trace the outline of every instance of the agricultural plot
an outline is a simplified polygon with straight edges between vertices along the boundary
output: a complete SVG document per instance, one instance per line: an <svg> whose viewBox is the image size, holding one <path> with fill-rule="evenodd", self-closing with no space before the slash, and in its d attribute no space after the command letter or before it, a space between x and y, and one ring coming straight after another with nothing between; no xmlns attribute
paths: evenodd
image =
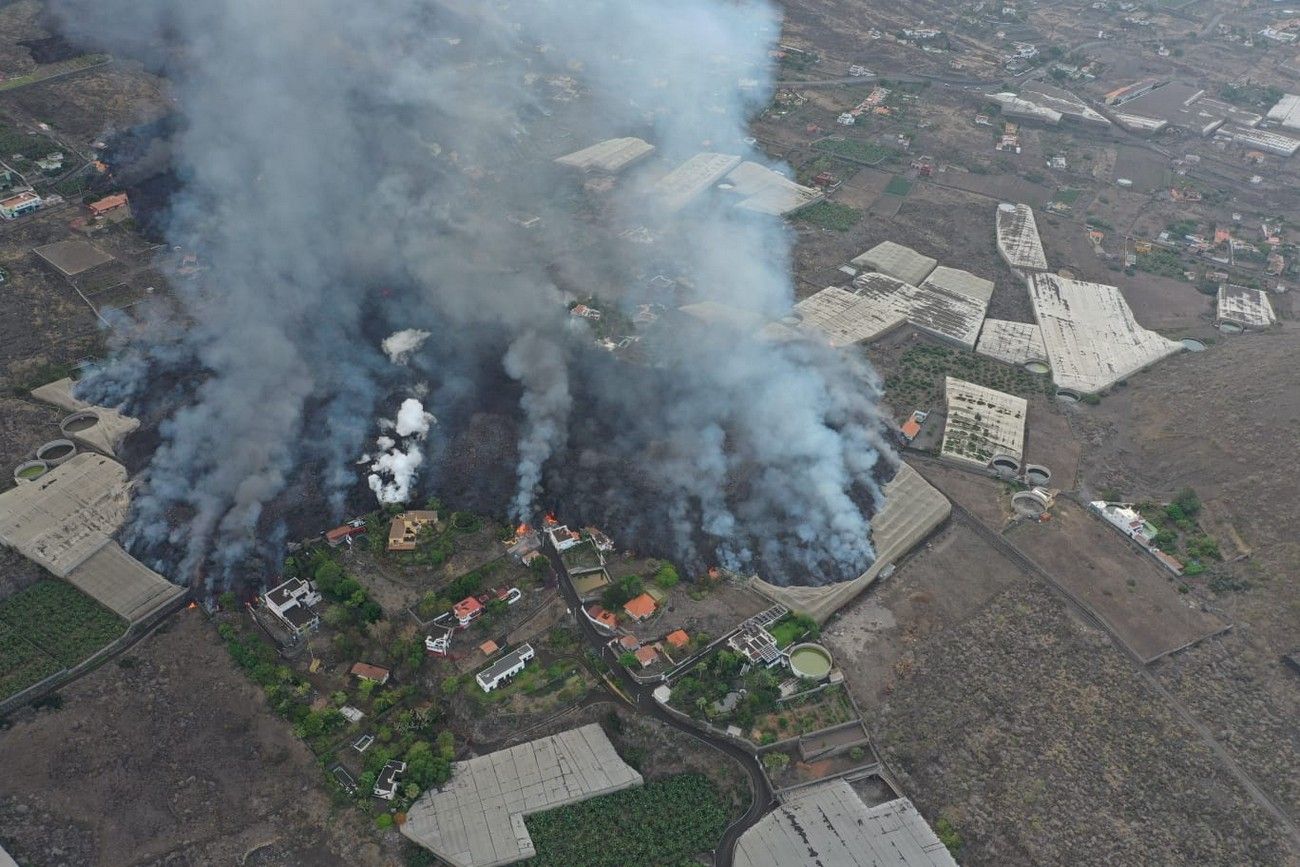
<svg viewBox="0 0 1300 867"><path fill-rule="evenodd" d="M627 867L693 863L692 856L717 846L729 818L727 806L709 778L698 774L683 774L525 818L525 823L538 855L522 863L531 867L601 867L612 863Z"/></svg>
<svg viewBox="0 0 1300 867"><path fill-rule="evenodd" d="M816 143L814 147L818 150L850 161L870 165L876 165L884 161L892 153L887 149L867 141L856 139L824 139Z"/></svg>
<svg viewBox="0 0 1300 867"><path fill-rule="evenodd" d="M57 661L22 637L17 630L0 621L0 698L6 698L59 671L61 667Z"/></svg>
<svg viewBox="0 0 1300 867"><path fill-rule="evenodd" d="M797 217L800 221L821 227L843 232L848 230L858 223L862 216L861 211L847 205L829 202L820 202L799 212Z"/></svg>
<svg viewBox="0 0 1300 867"><path fill-rule="evenodd" d="M123 634L127 625L124 620L69 584L60 581L44 580L0 603L0 621L9 627L64 667L73 666Z"/></svg>
<svg viewBox="0 0 1300 867"><path fill-rule="evenodd" d="M904 197L909 193L912 187L912 183L907 179L901 176L894 176L888 183L884 191L886 194L895 196Z"/></svg>

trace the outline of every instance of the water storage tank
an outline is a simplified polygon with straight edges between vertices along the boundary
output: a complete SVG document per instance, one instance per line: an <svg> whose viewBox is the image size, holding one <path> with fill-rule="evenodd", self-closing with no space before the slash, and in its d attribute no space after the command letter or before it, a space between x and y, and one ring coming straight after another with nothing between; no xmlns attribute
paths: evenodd
<svg viewBox="0 0 1300 867"><path fill-rule="evenodd" d="M47 442L36 451L36 459L45 463L51 467L57 466L68 460L76 454L77 448L71 440L65 439L58 439Z"/></svg>
<svg viewBox="0 0 1300 867"><path fill-rule="evenodd" d="M49 470L49 466L45 461L39 460L30 460L20 464L15 468L13 476L16 483L22 484L30 482L44 475Z"/></svg>
<svg viewBox="0 0 1300 867"><path fill-rule="evenodd" d="M789 652L789 661L791 669L796 675L809 680L819 681L823 679L829 674L832 667L832 658L829 652L821 645L810 643L795 645Z"/></svg>
<svg viewBox="0 0 1300 867"><path fill-rule="evenodd" d="M75 435L86 431L98 425L100 420L97 414L88 410L83 410L71 414L63 419L59 426L64 435Z"/></svg>

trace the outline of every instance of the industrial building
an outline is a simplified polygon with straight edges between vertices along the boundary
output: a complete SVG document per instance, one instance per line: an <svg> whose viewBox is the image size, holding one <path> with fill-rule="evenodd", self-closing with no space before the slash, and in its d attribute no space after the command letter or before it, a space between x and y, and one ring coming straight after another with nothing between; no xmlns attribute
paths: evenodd
<svg viewBox="0 0 1300 867"><path fill-rule="evenodd" d="M1257 114L1218 100L1206 97L1204 89L1185 83L1169 83L1151 89L1145 93L1122 102L1124 112L1116 112L1116 118L1121 125L1135 132L1157 132L1169 126L1204 137L1210 135L1229 122L1242 127L1255 127L1263 118Z"/></svg>
<svg viewBox="0 0 1300 867"><path fill-rule="evenodd" d="M1028 366L1035 370L1041 364L1041 372L1047 372L1048 359L1040 328L1037 324L1003 320L985 319L976 348L977 353L1014 365Z"/></svg>
<svg viewBox="0 0 1300 867"><path fill-rule="evenodd" d="M1055 109L1011 92L998 92L984 96L987 100L1000 106L1001 112L1005 117L1037 121L1054 126L1060 122L1063 114Z"/></svg>
<svg viewBox="0 0 1300 867"><path fill-rule="evenodd" d="M824 334L832 345L843 346L876 339L905 323L968 349L973 349L991 296L993 283L955 269L943 269L936 280L927 280L919 287L885 274L872 272L856 276L851 289L828 287L796 305L793 315L804 329Z"/></svg>
<svg viewBox="0 0 1300 867"><path fill-rule="evenodd" d="M1032 208L1025 204L1000 203L996 212L996 237L999 254L1012 269L1021 272L1047 271L1048 266L1044 249L1037 229L1035 217Z"/></svg>
<svg viewBox="0 0 1300 867"><path fill-rule="evenodd" d="M523 817L643 784L642 777L622 760L599 725L590 724L558 734L453 764L451 781L441 789L425 791L410 808L400 832L454 867L497 867L535 856L536 852Z"/></svg>
<svg viewBox="0 0 1300 867"><path fill-rule="evenodd" d="M1221 130L1231 141L1244 147L1286 157L1293 156L1300 148L1300 139L1273 131L1238 127Z"/></svg>
<svg viewBox="0 0 1300 867"><path fill-rule="evenodd" d="M923 255L907 247L891 241L885 241L851 260L851 264L860 270L868 270L882 273L914 286L919 286L937 265L937 260Z"/></svg>
<svg viewBox="0 0 1300 867"><path fill-rule="evenodd" d="M908 799L901 798L870 807L862 801L848 782L842 779L803 788L741 835L734 853L735 867L785 867L796 864L819 864L840 867L956 867L957 862Z"/></svg>
<svg viewBox="0 0 1300 867"><path fill-rule="evenodd" d="M1168 339L1139 325L1117 287L1068 279L1050 274L1036 274L1030 282L1031 299L1058 392L1070 398L1100 392L1119 380L1182 349L1182 344Z"/></svg>
<svg viewBox="0 0 1300 867"><path fill-rule="evenodd" d="M890 575L894 564L947 519L951 511L951 505L944 495L931 485L912 466L902 463L893 479L884 486L884 503L871 520L871 541L877 557L857 579L818 586L779 586L755 577L750 582L751 587L773 601L789 609L805 612L819 623L825 623L833 613L855 598L879 577Z"/></svg>
<svg viewBox="0 0 1300 867"><path fill-rule="evenodd" d="M1077 96L1057 86L1040 81L1032 81L1025 84L1020 93L1021 98L1030 101L1039 106L1058 112L1065 121L1098 128L1105 128L1111 126L1110 121Z"/></svg>
<svg viewBox="0 0 1300 867"><path fill-rule="evenodd" d="M1300 95L1286 94L1267 112L1267 118L1278 123L1284 128L1300 130Z"/></svg>
<svg viewBox="0 0 1300 867"><path fill-rule="evenodd" d="M20 485L0 495L0 542L13 548L57 576L65 579L132 623L144 619L182 595L184 591L129 556L112 538L125 520L129 503L129 484L124 466L105 456L88 452L77 454L31 483Z"/></svg>
<svg viewBox="0 0 1300 867"><path fill-rule="evenodd" d="M1270 300L1263 291L1232 284L1221 284L1218 290L1216 306L1216 324L1221 325L1227 323L1249 330L1265 329L1275 324L1276 318Z"/></svg>
<svg viewBox="0 0 1300 867"><path fill-rule="evenodd" d="M1028 405L1026 399L948 376L945 381L947 415L941 450L942 457L1015 475L1021 470Z"/></svg>
<svg viewBox="0 0 1300 867"><path fill-rule="evenodd" d="M741 156L704 152L695 155L666 174L653 185L651 193L666 211L675 213L694 201L698 196L718 183L741 162Z"/></svg>
<svg viewBox="0 0 1300 867"><path fill-rule="evenodd" d="M556 158L555 163L577 169L583 172L599 172L609 174L616 174L654 153L655 147L639 138L633 137L623 137L602 141L581 150Z"/></svg>

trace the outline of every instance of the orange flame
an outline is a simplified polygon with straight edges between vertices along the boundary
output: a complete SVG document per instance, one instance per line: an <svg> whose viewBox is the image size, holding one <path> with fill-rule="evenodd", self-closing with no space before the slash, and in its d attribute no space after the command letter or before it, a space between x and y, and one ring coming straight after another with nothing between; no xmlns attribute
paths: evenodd
<svg viewBox="0 0 1300 867"><path fill-rule="evenodd" d="M548 524L559 524L558 520L552 511L545 514L545 522Z"/></svg>
<svg viewBox="0 0 1300 867"><path fill-rule="evenodd" d="M194 609L198 607L197 603L193 601L192 601L187 605L187 609Z"/></svg>

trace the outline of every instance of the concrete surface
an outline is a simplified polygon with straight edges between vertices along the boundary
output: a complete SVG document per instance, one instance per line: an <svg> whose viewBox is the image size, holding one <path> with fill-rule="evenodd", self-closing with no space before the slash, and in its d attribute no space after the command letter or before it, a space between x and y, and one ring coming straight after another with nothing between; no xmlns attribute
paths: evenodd
<svg viewBox="0 0 1300 867"><path fill-rule="evenodd" d="M67 575L67 581L132 623L139 622L170 603L184 592L183 588L173 584L125 552L117 542L109 541Z"/></svg>
<svg viewBox="0 0 1300 867"><path fill-rule="evenodd" d="M95 413L99 420L97 424L85 430L65 434L83 445L102 451L112 456L123 438L139 428L139 420L120 413L117 409L91 405L75 397L73 393L74 383L69 377L35 388L31 393L36 399L67 409L71 412L88 411Z"/></svg>

